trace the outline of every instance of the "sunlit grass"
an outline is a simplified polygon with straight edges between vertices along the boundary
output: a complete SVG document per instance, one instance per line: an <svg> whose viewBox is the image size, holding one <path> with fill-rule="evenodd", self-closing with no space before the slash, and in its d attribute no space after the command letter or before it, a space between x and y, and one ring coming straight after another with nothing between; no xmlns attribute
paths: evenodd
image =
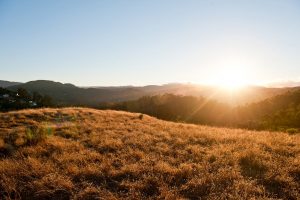
<svg viewBox="0 0 300 200"><path fill-rule="evenodd" d="M300 135L277 132L259 132L236 129L218 128L167 122L144 115L133 113L76 108L52 109L28 110L0 114L0 199L19 199L102 199L197 199L201 197L205 199L300 199L300 194ZM34 142L25 142L32 136L36 136ZM27 135L29 127L31 131L31 136Z"/></svg>

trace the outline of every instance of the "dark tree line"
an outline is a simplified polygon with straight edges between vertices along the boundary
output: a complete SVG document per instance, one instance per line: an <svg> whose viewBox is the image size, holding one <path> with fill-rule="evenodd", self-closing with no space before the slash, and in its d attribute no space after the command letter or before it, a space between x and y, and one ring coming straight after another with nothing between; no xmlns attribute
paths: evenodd
<svg viewBox="0 0 300 200"><path fill-rule="evenodd" d="M231 112L231 108L226 104L220 103L214 100L208 100L204 98L200 97L188 96L181 96L170 94L164 94L166 95L149 96L143 97L137 100L117 103L102 103L100 106L101 109L111 109L128 111L133 112L138 112L154 116L161 119L175 121L194 123L214 125L225 125L224 120L229 113Z"/></svg>
<svg viewBox="0 0 300 200"><path fill-rule="evenodd" d="M300 91L296 91L294 92L288 92L285 94L281 95L256 103L251 104L241 107L235 108L236 114L237 112L236 122L245 126L253 127L257 129L261 129L284 130L290 128L300 128Z"/></svg>
<svg viewBox="0 0 300 200"><path fill-rule="evenodd" d="M30 93L26 90L22 88L20 88L15 91L13 91L3 88L0 87L0 111L6 111L22 109L29 108L33 108L48 107L55 106L51 97L46 95L42 95L36 92Z"/></svg>
<svg viewBox="0 0 300 200"><path fill-rule="evenodd" d="M167 120L210 125L236 127L260 130L286 130L290 128L295 128L300 129L300 91L291 92L268 99L258 103L254 103L238 107L232 107L226 104L213 100L190 96L181 96L170 94L160 95L148 97L144 97L137 100L117 103L102 103L98 108L105 109L112 109L143 113L162 119Z"/></svg>
<svg viewBox="0 0 300 200"><path fill-rule="evenodd" d="M96 108L105 109L123 110L126 111L144 113L161 119L182 122L220 126L236 127L260 130L286 130L291 128L300 129L300 91L290 92L259 102L237 107L233 107L215 100L191 96L182 96L170 94L143 97L137 100L114 103L102 103ZM54 103L50 96L40 94L36 92L30 93L27 90L20 88L15 91L11 91L4 88L0 88L0 111L5 111L29 108L52 107L57 107L58 105ZM80 104L79 106L89 106Z"/></svg>

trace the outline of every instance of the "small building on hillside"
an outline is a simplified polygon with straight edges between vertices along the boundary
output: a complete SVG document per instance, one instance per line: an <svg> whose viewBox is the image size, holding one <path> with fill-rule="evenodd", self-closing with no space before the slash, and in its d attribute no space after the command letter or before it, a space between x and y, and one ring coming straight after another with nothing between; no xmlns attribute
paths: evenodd
<svg viewBox="0 0 300 200"><path fill-rule="evenodd" d="M0 96L0 98L9 98L11 96L8 94L4 94Z"/></svg>

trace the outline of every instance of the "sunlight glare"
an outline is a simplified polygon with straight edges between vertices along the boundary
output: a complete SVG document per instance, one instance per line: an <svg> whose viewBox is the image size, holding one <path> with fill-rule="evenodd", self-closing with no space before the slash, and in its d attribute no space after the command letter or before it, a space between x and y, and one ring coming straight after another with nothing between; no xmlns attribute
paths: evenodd
<svg viewBox="0 0 300 200"><path fill-rule="evenodd" d="M241 68L231 67L227 67L229 68L224 68L218 72L215 72L215 75L212 81L212 84L223 89L229 90L231 91L240 89L244 87L249 84L249 73L240 69Z"/></svg>

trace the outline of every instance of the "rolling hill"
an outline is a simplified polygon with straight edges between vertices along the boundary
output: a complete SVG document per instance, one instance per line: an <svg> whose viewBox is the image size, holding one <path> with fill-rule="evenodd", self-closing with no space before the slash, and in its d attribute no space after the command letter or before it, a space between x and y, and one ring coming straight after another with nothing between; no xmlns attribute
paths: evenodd
<svg viewBox="0 0 300 200"><path fill-rule="evenodd" d="M43 80L36 81L32 81L22 84L10 86L8 89L15 90L18 88L23 88L31 92L38 92L44 95L50 95L59 105L74 105L91 106L95 107L99 105L99 103L106 102L118 102L122 101L135 100L144 96L151 96L169 93L170 94L189 96L203 97L220 101L223 103L227 103L234 106L241 105L249 103L258 102L277 95L282 94L288 91L293 91L299 89L298 87L292 88L269 88L254 86L250 86L239 91L231 92L214 87L208 86L189 84L178 84L152 85L140 87L129 86L123 87L98 87L84 88L75 86L75 85Z"/></svg>
<svg viewBox="0 0 300 200"><path fill-rule="evenodd" d="M236 129L218 128L162 121L152 117L135 113L112 111L105 111L83 108L66 108L62 109L45 109L25 110L0 114L0 199L152 199L300 199L300 135L277 132L259 132Z"/></svg>

